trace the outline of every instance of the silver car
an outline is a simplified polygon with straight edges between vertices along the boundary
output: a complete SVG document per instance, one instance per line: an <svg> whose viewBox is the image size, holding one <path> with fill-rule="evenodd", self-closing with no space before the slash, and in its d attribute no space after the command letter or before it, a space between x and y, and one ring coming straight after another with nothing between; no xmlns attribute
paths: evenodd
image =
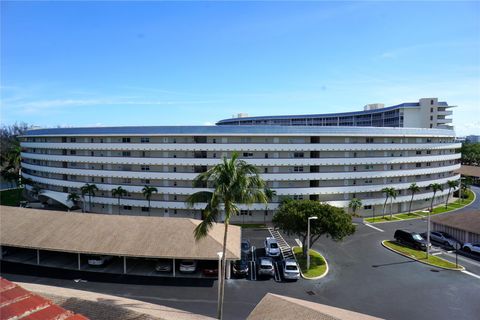
<svg viewBox="0 0 480 320"><path fill-rule="evenodd" d="M193 260L182 260L180 263L179 270L180 272L187 273L193 273L196 271L197 267L197 261Z"/></svg>
<svg viewBox="0 0 480 320"><path fill-rule="evenodd" d="M263 276L274 277L275 273L273 262L272 258L268 257L262 257L258 259L257 266L257 272L258 276Z"/></svg>
<svg viewBox="0 0 480 320"><path fill-rule="evenodd" d="M111 256L101 255L99 256L90 256L87 261L90 266L102 266L106 264L108 262L114 258Z"/></svg>
<svg viewBox="0 0 480 320"><path fill-rule="evenodd" d="M300 277L300 273L299 268L297 262L293 259L289 258L284 260L282 266L283 264L283 275L286 280L298 280Z"/></svg>
<svg viewBox="0 0 480 320"><path fill-rule="evenodd" d="M431 233L430 231L430 236L431 240L435 241L449 247L456 248L454 247L460 243L446 232L432 231Z"/></svg>
<svg viewBox="0 0 480 320"><path fill-rule="evenodd" d="M172 270L172 262L171 260L167 260L162 259L158 260L155 266L155 270L158 272L171 272Z"/></svg>

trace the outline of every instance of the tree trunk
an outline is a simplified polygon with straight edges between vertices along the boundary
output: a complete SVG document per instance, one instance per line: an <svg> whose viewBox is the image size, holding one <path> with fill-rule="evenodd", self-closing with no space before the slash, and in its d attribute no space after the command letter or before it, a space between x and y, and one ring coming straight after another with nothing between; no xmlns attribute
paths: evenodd
<svg viewBox="0 0 480 320"><path fill-rule="evenodd" d="M449 188L448 194L446 200L445 208L447 209L448 207L448 202L451 191L451 188Z"/></svg>
<svg viewBox="0 0 480 320"><path fill-rule="evenodd" d="M224 238L223 249L222 262L221 269L222 267L221 277L222 275L221 280L219 276L220 294L220 304L217 316L218 320L223 318L223 312L224 294L225 286L226 264L226 250L228 231L229 218L229 214L226 212L226 217L224 223L225 228L224 231ZM229 206L227 207L226 205L225 209L229 208Z"/></svg>
<svg viewBox="0 0 480 320"><path fill-rule="evenodd" d="M388 197L387 197L384 203L383 209L383 213L382 217L385 218L386 205L388 200Z"/></svg>
<svg viewBox="0 0 480 320"><path fill-rule="evenodd" d="M121 215L120 210L120 197L118 197L118 214Z"/></svg>
<svg viewBox="0 0 480 320"><path fill-rule="evenodd" d="M393 197L391 197L390 200L390 220L392 219L393 211L392 213L393 209L392 211L393 201Z"/></svg>
<svg viewBox="0 0 480 320"><path fill-rule="evenodd" d="M433 213L433 205L435 197L436 192L434 192L431 202L431 205L430 212Z"/></svg>
<svg viewBox="0 0 480 320"><path fill-rule="evenodd" d="M414 193L412 193L412 195L409 206L409 213L408 211L409 215L411 212L411 208L414 196Z"/></svg>
<svg viewBox="0 0 480 320"><path fill-rule="evenodd" d="M150 207L151 207L150 202L150 197L148 200L148 216L152 215L150 213L150 211L151 210Z"/></svg>

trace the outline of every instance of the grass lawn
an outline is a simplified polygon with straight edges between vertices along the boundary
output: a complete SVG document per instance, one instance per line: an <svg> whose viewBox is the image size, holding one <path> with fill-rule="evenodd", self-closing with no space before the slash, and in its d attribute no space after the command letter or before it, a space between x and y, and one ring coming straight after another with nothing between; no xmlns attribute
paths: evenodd
<svg viewBox="0 0 480 320"><path fill-rule="evenodd" d="M22 188L17 188L19 189L13 189L0 191L0 205L11 206L19 206L19 201L20 201L24 200L21 194L22 190Z"/></svg>
<svg viewBox="0 0 480 320"><path fill-rule="evenodd" d="M364 222L365 221L369 223L374 223L395 221L425 217L428 215L428 212L421 212L428 210L424 208L424 210L411 213L402 213L393 215L392 219L390 219L390 215L386 215L383 219L381 215L373 219L372 217L364 218ZM451 203L450 202L446 208L445 204L439 205L433 209L432 215L443 213L455 210L466 206L473 202L474 198L474 193L470 190L468 190L468 197L462 200L458 199Z"/></svg>
<svg viewBox="0 0 480 320"><path fill-rule="evenodd" d="M264 224L258 223L254 224L256 223L248 224L238 224L234 223L233 225L240 226L242 228L264 228L267 226Z"/></svg>
<svg viewBox="0 0 480 320"><path fill-rule="evenodd" d="M313 250L311 248L309 252L310 256L310 270L306 271L306 257L303 256L302 252L302 248L296 246L293 251L298 262L302 272L305 277L310 278L317 277L323 275L326 271L327 265L325 260L321 254Z"/></svg>
<svg viewBox="0 0 480 320"><path fill-rule="evenodd" d="M414 249L401 245L396 242L392 241L385 241L384 244L388 247L397 251L398 251L407 256L426 263L436 266L453 269L456 269L455 264L443 259L433 255L429 255L428 260L426 258L426 252Z"/></svg>

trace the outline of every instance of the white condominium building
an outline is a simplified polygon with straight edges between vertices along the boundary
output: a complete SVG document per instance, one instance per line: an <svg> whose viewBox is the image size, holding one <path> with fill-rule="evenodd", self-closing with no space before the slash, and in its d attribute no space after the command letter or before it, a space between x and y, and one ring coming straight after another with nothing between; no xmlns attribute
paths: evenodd
<svg viewBox="0 0 480 320"><path fill-rule="evenodd" d="M428 186L433 183L446 184L448 180L457 180L461 177L453 172L460 167L459 143L454 142L455 135L452 129L428 128L342 126L257 124L243 125L230 125L204 126L111 127L38 129L29 131L21 138L22 156L22 174L40 188L40 198L69 206L74 205L66 199L70 192L80 193L80 188L87 183L96 185L99 190L91 200L92 206L89 211L98 213L189 217L200 218L202 206L190 208L184 203L188 195L203 189L191 187L194 177L218 163L224 157L230 157L234 151L243 159L257 167L262 177L276 194L271 203L241 206L242 212L235 220L248 222L270 220L283 198L318 200L346 208L352 198L361 198L363 206L358 212L363 215L381 214L386 196L380 191L387 186L398 190L398 197L393 200L393 212L407 211L411 195L407 188L414 182L422 189L414 197L412 209L428 208L433 193ZM154 186L159 191L151 197L150 210L141 190L145 185ZM119 201L112 194L111 190L121 185L129 193ZM448 190L437 193L437 202L444 201ZM88 195L85 200L88 208Z"/></svg>

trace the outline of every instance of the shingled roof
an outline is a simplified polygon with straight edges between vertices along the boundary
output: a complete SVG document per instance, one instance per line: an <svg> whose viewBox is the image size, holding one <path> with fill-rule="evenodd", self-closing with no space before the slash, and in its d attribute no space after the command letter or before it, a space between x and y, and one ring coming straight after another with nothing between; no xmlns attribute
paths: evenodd
<svg viewBox="0 0 480 320"><path fill-rule="evenodd" d="M74 253L97 254L132 257L169 258L209 260L218 260L217 252L222 251L223 246L224 224L215 223L206 237L199 241L195 241L193 234L194 229L201 221L196 219L143 216L127 216L100 214L70 213L65 212L0 206L0 245ZM240 259L241 228L237 226L230 226L228 236L226 255L227 259Z"/></svg>

